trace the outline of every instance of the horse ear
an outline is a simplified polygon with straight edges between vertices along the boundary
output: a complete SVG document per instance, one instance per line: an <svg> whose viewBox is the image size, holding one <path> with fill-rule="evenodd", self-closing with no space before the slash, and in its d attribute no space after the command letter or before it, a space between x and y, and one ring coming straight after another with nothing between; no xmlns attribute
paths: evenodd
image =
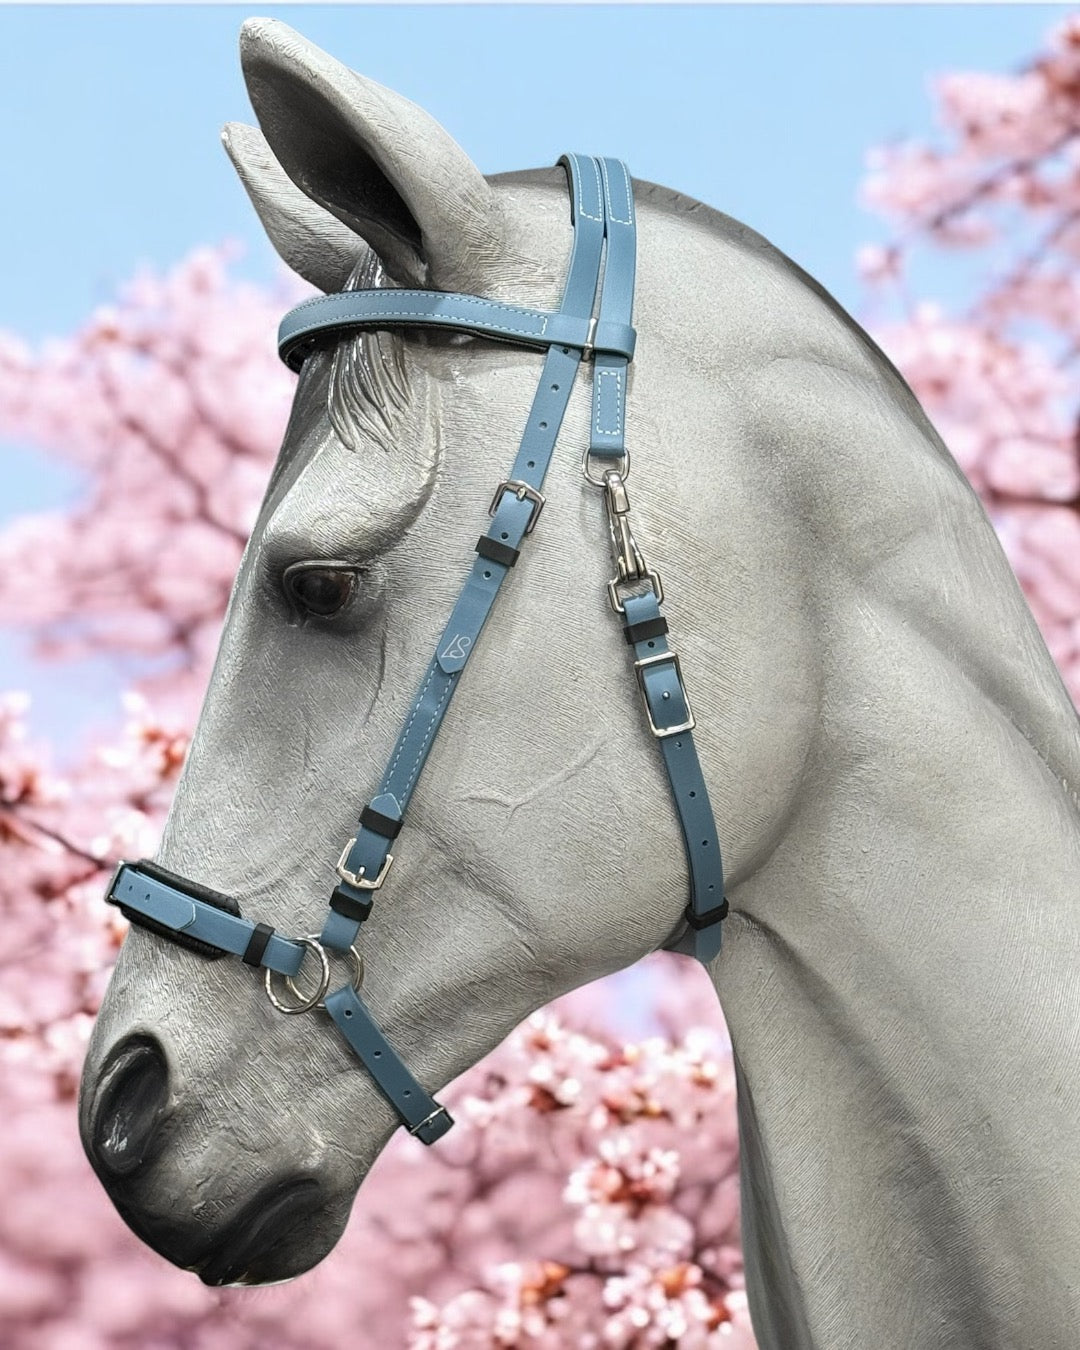
<svg viewBox="0 0 1080 1350"><path fill-rule="evenodd" d="M233 163L271 242L284 261L303 278L327 293L339 292L362 254L371 252L370 247L357 234L302 193L282 170L261 133L255 128L239 123L228 123L223 130L222 138L225 149Z"/></svg>
<svg viewBox="0 0 1080 1350"><path fill-rule="evenodd" d="M435 120L410 101L344 67L277 19L248 19L241 28L241 61L251 102L269 146L291 180L307 196L365 239L378 252L389 274L402 284L478 292L502 252L502 229L495 196L480 171Z"/></svg>

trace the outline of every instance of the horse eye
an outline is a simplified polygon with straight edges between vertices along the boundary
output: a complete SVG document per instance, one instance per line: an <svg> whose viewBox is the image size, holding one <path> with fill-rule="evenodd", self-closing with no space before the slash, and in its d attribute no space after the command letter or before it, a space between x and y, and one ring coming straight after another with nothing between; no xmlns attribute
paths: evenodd
<svg viewBox="0 0 1080 1350"><path fill-rule="evenodd" d="M300 562L287 568L283 578L286 591L296 607L305 613L321 617L331 617L345 608L355 593L357 582L357 569L342 565L314 566Z"/></svg>

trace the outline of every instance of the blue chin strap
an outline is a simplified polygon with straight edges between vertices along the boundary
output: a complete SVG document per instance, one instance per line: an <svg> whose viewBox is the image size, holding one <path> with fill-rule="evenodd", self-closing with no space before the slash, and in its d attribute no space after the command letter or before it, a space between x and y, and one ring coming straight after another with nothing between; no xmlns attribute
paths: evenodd
<svg viewBox="0 0 1080 1350"><path fill-rule="evenodd" d="M631 325L636 253L633 195L627 168L621 161L568 154L558 162L568 170L574 238L563 302L557 311L533 309L468 295L393 289L347 292L308 300L286 315L279 329L279 352L294 371L320 341L359 329L416 325L470 332L547 351L517 458L491 498L490 525L474 546L477 555L417 693L380 785L341 854L326 921L320 933L293 940L241 915L236 901L176 875L149 861L120 865L106 895L132 922L212 959L230 953L263 970L267 994L280 1011L290 1014L324 1007L411 1133L430 1145L453 1125L450 1115L419 1085L382 1034L359 994L364 969L356 939L394 862L391 850L430 748L496 597L545 505L541 490L580 363L593 361L591 436L582 458L583 476L603 493L616 574L607 584L609 604L621 618L649 727L658 742L684 840L690 876L690 901L666 948L709 963L721 950L721 921L727 914L719 840L692 735L694 722L677 655L667 644L661 579L645 562L631 531L626 483L630 461L624 442L627 371L636 336ZM352 960L352 981L328 994L331 950ZM322 970L316 990L305 993L294 982L309 951ZM273 984L275 973L299 1001L287 1002ZM605 242L606 262L598 309L594 312Z"/></svg>

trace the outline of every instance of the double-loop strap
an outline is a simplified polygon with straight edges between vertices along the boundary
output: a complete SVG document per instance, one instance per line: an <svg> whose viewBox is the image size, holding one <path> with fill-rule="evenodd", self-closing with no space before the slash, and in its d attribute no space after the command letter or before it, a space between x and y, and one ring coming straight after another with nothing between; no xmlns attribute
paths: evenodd
<svg viewBox="0 0 1080 1350"><path fill-rule="evenodd" d="M476 544L477 555L431 660L374 798L363 809L356 832L337 862L338 879L319 940L293 941L241 916L236 902L146 862L120 865L107 895L131 920L211 957L227 952L289 978L299 971L305 949L317 948L326 970L324 947L349 952L393 863L392 845L450 700L500 590L545 505L541 490L581 359L595 359L590 437L583 461L587 478L589 455L609 460L624 458L627 367L635 346L631 320L637 242L630 177L621 161L568 154L558 161L568 169L574 237L565 291L558 311L539 310L468 295L389 289L340 293L307 301L286 315L279 330L279 354L296 371L325 334L409 325L446 327L547 350L538 387L510 475L496 486L489 509L491 523ZM666 946L709 961L720 949L720 920L726 912L720 852L708 797L689 729L693 724L676 656L662 639L667 626L658 609L663 596L656 573L636 571L631 577L656 578L652 594L617 600L624 569L608 589L636 655L635 667L654 734L659 736L690 863L692 895L680 927ZM427 1144L439 1139L453 1123L447 1112L418 1084L380 1030L354 986L348 984L325 997L326 1010L410 1131ZM607 249L598 314L593 318L605 240ZM317 992L303 1006L283 1007L287 1013L314 1006ZM626 524L625 537L641 561Z"/></svg>
<svg viewBox="0 0 1080 1350"><path fill-rule="evenodd" d="M631 183L626 166L621 160L604 158L595 161L601 176L606 216L607 248L604 281L596 331L629 327L631 322L636 268L636 227ZM625 415L628 362L633 353L598 347L593 372L593 404L588 455L600 457L622 457L625 445Z"/></svg>

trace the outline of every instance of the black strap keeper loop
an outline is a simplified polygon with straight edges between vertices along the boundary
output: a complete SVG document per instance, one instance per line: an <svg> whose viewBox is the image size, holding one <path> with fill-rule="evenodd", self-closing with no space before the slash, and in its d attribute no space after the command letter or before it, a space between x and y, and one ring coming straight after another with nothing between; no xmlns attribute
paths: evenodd
<svg viewBox="0 0 1080 1350"><path fill-rule="evenodd" d="M329 903L332 910L356 922L362 922L366 920L373 908L373 901L367 897L362 898L350 893L343 886L338 886L333 890Z"/></svg>
<svg viewBox="0 0 1080 1350"><path fill-rule="evenodd" d="M367 828L390 840L395 839L400 832L404 822L385 815L369 806L364 806L359 822L362 827Z"/></svg>
<svg viewBox="0 0 1080 1350"><path fill-rule="evenodd" d="M271 925L259 922L255 926L242 957L243 962L252 966L260 966L269 941L275 930Z"/></svg>
<svg viewBox="0 0 1080 1350"><path fill-rule="evenodd" d="M520 550L507 545L486 535L481 535L475 547L476 552L481 556L495 561L506 566L513 566L519 556Z"/></svg>
<svg viewBox="0 0 1080 1350"><path fill-rule="evenodd" d="M696 914L689 905L685 912L685 917L690 926L696 930L700 930L724 919L728 914L730 908L726 897L720 905L700 915Z"/></svg>
<svg viewBox="0 0 1080 1350"><path fill-rule="evenodd" d="M634 624L628 624L624 626L624 633L627 643L632 645L638 642L666 634L670 630L665 616L661 616L644 620Z"/></svg>

